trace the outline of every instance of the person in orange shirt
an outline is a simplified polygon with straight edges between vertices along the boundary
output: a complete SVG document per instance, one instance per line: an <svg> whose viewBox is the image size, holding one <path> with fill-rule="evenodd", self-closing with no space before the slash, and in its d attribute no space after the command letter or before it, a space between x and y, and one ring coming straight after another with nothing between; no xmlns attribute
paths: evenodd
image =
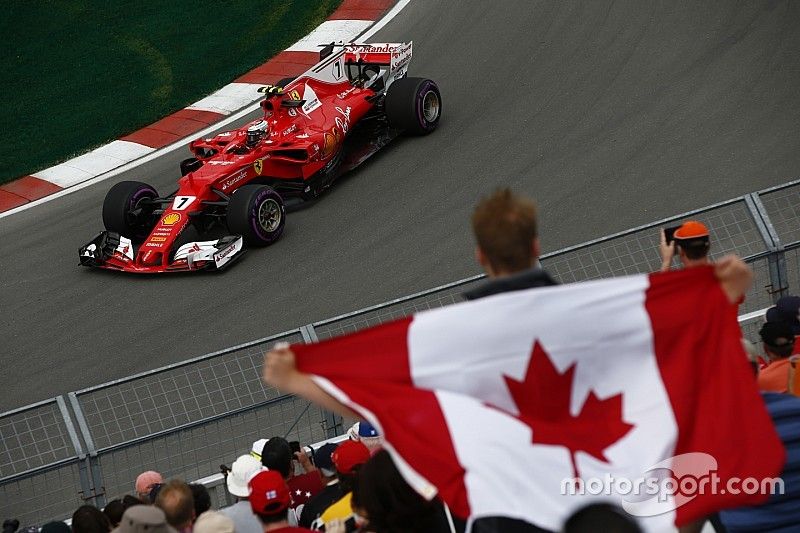
<svg viewBox="0 0 800 533"><path fill-rule="evenodd" d="M758 386L763 391L783 393L788 392L789 387L790 357L794 351L794 335L790 324L783 322L765 322L759 333L766 355L771 363L758 374Z"/></svg>

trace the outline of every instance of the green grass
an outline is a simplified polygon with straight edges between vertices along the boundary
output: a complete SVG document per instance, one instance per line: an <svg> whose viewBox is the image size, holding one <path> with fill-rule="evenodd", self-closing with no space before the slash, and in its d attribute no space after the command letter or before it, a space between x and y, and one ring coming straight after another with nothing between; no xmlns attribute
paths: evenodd
<svg viewBox="0 0 800 533"><path fill-rule="evenodd" d="M0 162L0 183L40 170L147 125L203 97L272 57L317 26L338 7L342 0L222 0L164 1L14 0L3 4L3 15L0 19L0 78L4 100L0 141L4 147Z"/></svg>

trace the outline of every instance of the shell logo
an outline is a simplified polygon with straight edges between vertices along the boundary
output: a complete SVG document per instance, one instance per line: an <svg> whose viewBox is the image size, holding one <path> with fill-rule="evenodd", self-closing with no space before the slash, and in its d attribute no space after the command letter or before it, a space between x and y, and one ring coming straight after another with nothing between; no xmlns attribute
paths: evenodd
<svg viewBox="0 0 800 533"><path fill-rule="evenodd" d="M162 219L162 225L168 226L172 226L181 220L181 215L178 213L171 213L167 215Z"/></svg>
<svg viewBox="0 0 800 533"><path fill-rule="evenodd" d="M321 157L324 159L330 156L334 153L336 147L339 143L340 137L338 130L332 127L331 133L325 132L324 137L324 144L322 150Z"/></svg>

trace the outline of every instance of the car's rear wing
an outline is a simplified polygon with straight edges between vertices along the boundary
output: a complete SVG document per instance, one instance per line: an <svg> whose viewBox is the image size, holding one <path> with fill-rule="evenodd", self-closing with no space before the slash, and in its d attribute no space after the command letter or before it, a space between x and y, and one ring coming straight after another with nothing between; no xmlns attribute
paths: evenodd
<svg viewBox="0 0 800 533"><path fill-rule="evenodd" d="M373 66L387 74L387 81L405 76L412 56L413 42L406 43L332 43L324 45L320 53L320 61L298 77L307 77L329 83L339 83L348 79L352 81L363 74L363 70L369 66Z"/></svg>

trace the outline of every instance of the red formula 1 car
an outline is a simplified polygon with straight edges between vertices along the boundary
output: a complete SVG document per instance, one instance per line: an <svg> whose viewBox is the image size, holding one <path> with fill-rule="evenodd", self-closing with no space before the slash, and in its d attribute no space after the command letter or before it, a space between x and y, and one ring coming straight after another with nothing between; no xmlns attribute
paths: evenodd
<svg viewBox="0 0 800 533"><path fill-rule="evenodd" d="M315 198L341 174L355 167L402 132L424 136L438 126L442 105L438 86L429 79L405 77L412 54L412 43L326 45L321 52L319 62L297 78L283 80L276 86L262 87L267 98L260 103L265 115L239 129L189 143L194 156L181 162L177 192L161 197L151 185L127 180L114 185L107 194L103 206L103 220L106 230L79 250L80 265L139 273L153 273L225 268L244 253L245 245L262 246L275 242L282 234L286 216L284 199L295 198L299 201ZM191 224L201 235L219 227L231 233L211 240L189 242L184 231Z"/></svg>

